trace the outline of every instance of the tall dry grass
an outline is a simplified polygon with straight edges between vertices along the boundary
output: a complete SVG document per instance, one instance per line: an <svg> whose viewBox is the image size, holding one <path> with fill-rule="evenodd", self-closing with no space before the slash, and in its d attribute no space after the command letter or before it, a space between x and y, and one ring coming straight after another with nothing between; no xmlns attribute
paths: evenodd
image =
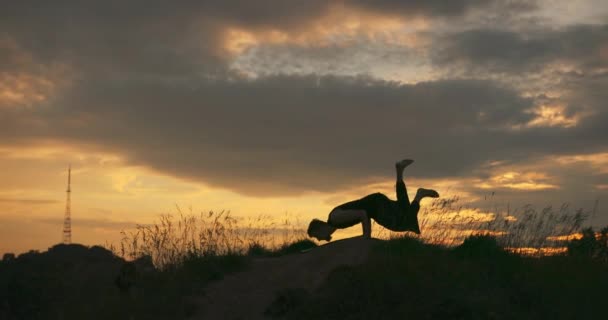
<svg viewBox="0 0 608 320"><path fill-rule="evenodd" d="M285 217L280 220L274 219L270 216L261 215L254 218L243 218L235 217L227 210L202 212L198 214L194 213L192 209L185 213L178 206L176 214L164 214L160 216L159 220L148 225L137 225L133 231L121 231L122 239L118 245L108 245L110 249L118 255L130 260L134 260L143 256L150 256L155 266L162 268L178 265L190 257L209 257L236 254L243 254L253 247L263 247L271 250L278 248L283 245L305 239L306 233L298 218Z"/></svg>
<svg viewBox="0 0 608 320"><path fill-rule="evenodd" d="M519 253L535 253L542 254L558 252L564 248L569 235L578 234L582 229L585 222L593 212L571 208L566 202L558 207L548 206L540 208L530 205L526 205L512 210L508 204L505 208L494 206L488 209L483 209L465 204L457 195L443 199L438 199L423 207L419 215L422 232L420 238L425 242L449 246L460 245L466 237L473 235L490 235L496 237L499 244L503 247Z"/></svg>
<svg viewBox="0 0 608 320"><path fill-rule="evenodd" d="M211 211L195 214L191 207L188 212L183 212L178 206L176 214L163 214L158 221L148 225L138 225L133 231L122 231L122 239L117 246L108 246L117 254L131 260L144 256L150 256L156 266L162 268L173 265L178 265L189 257L202 257L235 254L244 254L251 249L275 249L308 238L305 231L308 221L301 221L296 217L286 216L279 220L267 215L262 215L252 218L235 217L228 211ZM566 203L557 208L549 206L540 209L529 205L512 210L509 206L503 209L496 207L484 210L467 204L457 196L451 196L425 203L419 213L419 220L422 233L418 238L424 242L446 246L455 246L461 244L466 237L473 235L494 235L501 247L524 254L550 254L565 250L566 242L559 240L569 240L568 235L579 233L584 223L591 213L580 209L573 210ZM387 239L403 236L403 233L392 232L375 224L373 230L373 237Z"/></svg>

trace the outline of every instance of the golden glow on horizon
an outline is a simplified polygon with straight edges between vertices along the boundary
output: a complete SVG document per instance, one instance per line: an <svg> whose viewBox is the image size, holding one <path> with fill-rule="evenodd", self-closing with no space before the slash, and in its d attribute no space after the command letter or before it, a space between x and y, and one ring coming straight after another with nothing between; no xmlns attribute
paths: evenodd
<svg viewBox="0 0 608 320"><path fill-rule="evenodd" d="M566 253L568 248L564 247L544 247L540 248L524 247L519 247L513 248L507 247L506 250L517 254L529 256L548 256Z"/></svg>
<svg viewBox="0 0 608 320"><path fill-rule="evenodd" d="M547 240L554 241L565 241L578 240L582 238L584 236L580 233L574 233L574 234L555 236L551 236L547 237Z"/></svg>
<svg viewBox="0 0 608 320"><path fill-rule="evenodd" d="M478 180L475 184L476 187L483 189L488 189L507 188L521 190L537 190L558 189L560 186L548 182L551 178L547 174L540 172L521 172L510 171L498 174L497 174L485 180Z"/></svg>
<svg viewBox="0 0 608 320"><path fill-rule="evenodd" d="M151 223L164 213L177 213L175 207L176 203L187 213L192 206L193 213L210 210L230 210L235 217L249 218L264 215L279 218L287 216L294 221L305 224L312 218L325 218L331 209L343 201L349 201L372 192L383 192L395 200L393 179L379 179L352 189L329 194L316 193L295 197L263 198L246 197L232 192L174 178L146 168L130 165L119 155L80 148L75 146L54 144L50 142L42 145L13 147L5 146L0 148L0 162L7 170L0 174L5 183L0 188L0 218L10 230L0 235L0 251L22 252L29 249L44 249L59 241L64 206L67 163L72 163L73 173L73 228L76 241L87 244L102 244L107 241L116 242L120 237L120 230L136 223ZM460 183L456 180L413 180L407 180L410 196L419 187L436 187L440 192ZM360 227L355 227L337 232L335 239L356 235L361 232ZM23 228L29 230L23 235L12 232ZM28 217L25 222L20 217Z"/></svg>
<svg viewBox="0 0 608 320"><path fill-rule="evenodd" d="M120 229L139 223L145 224L157 220L160 214L169 213L176 214L176 204L188 213L192 206L192 212L230 210L235 217L250 218L265 215L276 218L287 217L304 225L312 218L325 219L332 207L374 192L382 192L392 199L396 199L394 178L375 178L351 188L330 193L313 193L291 197L259 198L243 196L234 192L176 178L146 167L132 165L119 155L71 145L48 142L43 144L27 146L0 146L0 164L5 169L0 174L0 179L4 182L0 189L0 219L5 229L0 230L0 251L22 252L29 249L43 249L59 241L65 198L66 170L68 162L73 164L73 203L74 233L76 241L88 244L102 244L106 241L115 242L120 238ZM472 188L483 186L490 188L503 187L536 190L540 188L556 188L550 176L532 167L507 166L499 161L491 163L490 170L502 169L483 181L464 177L460 179L411 179L406 177L406 182L411 200L418 187L434 188L440 192L443 200L456 195L465 202L479 200L479 196L471 193ZM426 218L427 228L433 225L433 219L449 220L452 225L462 226L469 222L491 222L497 217L495 213L480 209L459 207L442 211L441 216L431 213ZM557 163L569 164L584 161L593 161L598 165L608 162L608 154L563 157ZM361 234L360 225L336 233L335 239ZM430 209L436 200L425 199L422 210ZM454 237L462 235L462 231L450 231ZM516 217L506 216L506 220L515 222ZM23 235L16 231L28 229Z"/></svg>
<svg viewBox="0 0 608 320"><path fill-rule="evenodd" d="M430 220L437 220L448 221L454 225L458 225L467 224L472 222L481 223L494 221L496 217L496 213L484 211L476 208L457 208L459 209L451 210L446 212L444 211L437 213L431 212L425 216Z"/></svg>
<svg viewBox="0 0 608 320"><path fill-rule="evenodd" d="M234 192L176 178L145 167L130 165L122 156L66 145L45 144L34 146L0 146L0 164L4 170L0 171L0 180L4 181L0 188L0 252L22 252L31 249L43 250L59 241L64 208L67 167L68 163L72 163L72 204L74 241L86 244L102 244L106 241L115 242L120 239L120 230L130 225L151 223L164 213L177 214L176 204L187 214L191 207L193 213L228 210L236 217L254 217L265 215L278 218L290 215L294 220L307 221L313 217L322 217L329 212L330 206L324 203L325 194L311 194L297 197L275 198L257 198L240 195Z"/></svg>

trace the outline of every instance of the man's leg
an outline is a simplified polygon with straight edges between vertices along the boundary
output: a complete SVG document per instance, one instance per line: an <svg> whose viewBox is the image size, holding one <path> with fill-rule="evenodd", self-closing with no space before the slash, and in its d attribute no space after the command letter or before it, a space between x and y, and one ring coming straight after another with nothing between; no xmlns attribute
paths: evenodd
<svg viewBox="0 0 608 320"><path fill-rule="evenodd" d="M400 206L409 206L410 204L405 185L403 181L403 170L415 161L409 159L405 159L400 161L395 164L397 180L396 183L396 192L398 201ZM418 188L414 201L419 203L424 197L429 197L436 198L440 196L434 189L430 189Z"/></svg>
<svg viewBox="0 0 608 320"><path fill-rule="evenodd" d="M407 193L405 184L403 180L403 172L405 168L414 162L413 160L409 159L405 159L395 163L396 175L396 196L400 207L408 208L410 204L409 199Z"/></svg>
<svg viewBox="0 0 608 320"><path fill-rule="evenodd" d="M355 209L343 209L335 208L329 215L328 224L336 228L346 228L354 225L360 223L362 224L363 234L363 238L371 238L371 220L369 216L365 210Z"/></svg>
<svg viewBox="0 0 608 320"><path fill-rule="evenodd" d="M417 191L414 201L418 202L419 203L423 198L428 197L434 198L438 198L439 196L438 192L432 189L419 188Z"/></svg>
<svg viewBox="0 0 608 320"><path fill-rule="evenodd" d="M420 200L425 197L433 197L435 198L439 196L435 190L419 188L414 199L410 204L405 185L403 181L403 170L414 161L407 159L401 161L400 161L395 164L397 176L396 186L397 200L400 210L400 214L405 216L403 222L404 224L400 226L400 229L412 231L418 234L420 234L418 219L418 214L420 207Z"/></svg>

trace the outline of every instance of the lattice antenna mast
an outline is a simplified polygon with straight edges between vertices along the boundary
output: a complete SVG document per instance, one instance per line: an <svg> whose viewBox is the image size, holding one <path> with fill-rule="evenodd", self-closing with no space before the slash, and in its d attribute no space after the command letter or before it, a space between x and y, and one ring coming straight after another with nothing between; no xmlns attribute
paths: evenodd
<svg viewBox="0 0 608 320"><path fill-rule="evenodd" d="M68 179L67 192L66 190L67 195L65 213L64 219L63 234L63 244L71 244L71 164L68 169Z"/></svg>

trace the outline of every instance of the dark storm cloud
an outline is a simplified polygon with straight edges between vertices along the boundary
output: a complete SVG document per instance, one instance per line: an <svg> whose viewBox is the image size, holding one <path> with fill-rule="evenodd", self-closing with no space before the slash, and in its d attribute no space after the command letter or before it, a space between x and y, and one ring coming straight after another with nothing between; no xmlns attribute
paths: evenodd
<svg viewBox="0 0 608 320"><path fill-rule="evenodd" d="M412 157L419 161L410 174L415 176L436 177L467 175L482 163L491 159L518 159L545 152L567 153L600 148L594 143L578 146L578 137L569 129L542 128L513 132L504 128L526 123L532 118L524 112L533 105L533 101L520 97L517 92L499 86L495 83L471 80L450 80L404 85L361 77L314 76L274 76L255 80L201 81L194 85L168 85L162 82L138 82L116 84L102 82L84 83L59 100L55 108L8 120L2 127L21 126L20 119L27 118L30 123L43 123L41 127L30 126L28 132L22 131L21 137L46 137L83 144L88 143L125 155L130 161L179 176L253 195L288 194L310 190L331 191L365 181L371 177L392 176L391 163L397 158Z"/></svg>
<svg viewBox="0 0 608 320"><path fill-rule="evenodd" d="M433 62L441 66L475 70L479 73L498 72L515 73L528 72L538 72L549 64L557 62L571 63L584 69L608 67L608 25L577 25L554 29L544 28L527 32L503 30L477 29L454 33L438 37L435 42L436 46L432 52Z"/></svg>
<svg viewBox="0 0 608 320"><path fill-rule="evenodd" d="M13 1L3 6L0 15L0 66L6 71L18 65L25 69L24 63L14 63L16 59L28 58L27 68L37 70L43 67L60 65L70 67L76 73L97 77L120 72L124 78L136 73L150 77L169 79L188 73L193 73L224 77L230 57L223 48L227 28L238 28L248 30L275 30L295 34L312 26L318 20L337 10L344 8L373 12L380 15L403 16L455 16L464 14L469 9L497 3L518 3L513 1L458 0L454 1L367 1L363 0L341 1L293 1L273 0L251 1L236 0L230 1L118 1L90 2L71 0L62 0L50 2Z"/></svg>
<svg viewBox="0 0 608 320"><path fill-rule="evenodd" d="M561 105L565 107L563 115L567 117L582 117L581 121L568 130L543 128L527 129L528 134L535 131L540 139L527 140L526 135L514 135L510 143L531 149L534 144L542 145L544 141L555 141L539 148L541 153L558 154L567 149L571 152L590 153L606 150L602 141L608 141L608 132L605 125L608 120L608 74L605 70L608 66L608 25L574 25L557 28L542 27L524 31L474 29L469 31L452 33L436 38L433 45L432 62L439 67L449 69L456 74L480 78L495 77L502 74L504 82L511 83L522 90L535 90L537 105ZM553 97L549 98L545 92L553 92ZM558 141L565 142L561 146Z"/></svg>
<svg viewBox="0 0 608 320"><path fill-rule="evenodd" d="M608 129L606 125L608 122L608 72L605 70L596 74L579 77L578 75L572 79L568 79L568 85L565 99L571 104L573 109L579 109L586 110L594 115L588 119L576 129L586 134L589 139L596 137L608 142Z"/></svg>
<svg viewBox="0 0 608 320"><path fill-rule="evenodd" d="M25 2L12 2L4 7L0 16L0 29L3 35L15 44L21 50L23 55L31 55L36 62L42 64L67 64L81 72L93 72L98 73L127 71L170 76L198 68L209 67L222 60L215 51L219 42L217 25L204 20L200 8L185 3L180 6L173 6L168 2L158 2L155 6L149 2L135 1L85 2L79 1L40 2L35 5Z"/></svg>
<svg viewBox="0 0 608 320"><path fill-rule="evenodd" d="M0 14L0 62L2 68L14 68L15 53L31 58L29 68L38 68L51 65L67 65L79 73L94 73L97 77L109 73L124 73L126 77L135 72L152 77L169 78L193 71L214 76L222 76L225 72L228 57L223 49L224 33L228 27L252 30L275 30L290 32L305 30L336 8L349 8L359 10L371 10L379 14L420 15L438 16L459 14L474 6L482 6L487 1L382 1L375 3L364 1L293 1L273 0L251 1L236 0L230 1L144 1L140 0L91 2L71 0L61 0L49 2L14 1L3 5Z"/></svg>
<svg viewBox="0 0 608 320"><path fill-rule="evenodd" d="M549 154L568 154L605 149L604 112L582 120L578 127L524 128L533 116L529 111L538 104L537 98L525 98L508 84L482 80L484 72L477 72L478 79L439 80L407 85L365 77L302 75L271 75L249 80L228 69L230 58L222 50L226 26L257 29L299 30L331 10L327 1L303 1L295 5L276 0L232 2L191 1L178 3L141 1L119 2L51 2L33 6L16 1L4 7L0 17L0 55L10 56L13 61L25 61L17 70L45 78L45 68L60 64L73 72L72 80L35 108L16 108L0 105L0 133L3 143L15 144L43 139L93 146L124 155L129 162L144 165L166 173L253 195L282 195L314 190L333 191L381 176L392 176L392 161L407 156L417 160L409 174L421 177L468 176L483 163L492 160L520 161ZM523 35L491 31L449 36L443 45L436 43L451 60L438 55L436 63L450 66L479 60L480 68L491 71L494 65L524 69L533 68L531 64L517 65L523 56L538 62L556 56L576 57L583 52L572 49L577 38L556 47L539 35L530 40ZM478 1L344 1L344 5L395 15L455 16L486 2ZM592 91L590 95L572 96L572 102L595 106L603 102ZM604 31L593 29L596 36L581 35L581 46L601 38ZM483 40L501 50L483 49ZM329 49L319 53L322 60L333 52ZM598 89L606 80L596 79ZM5 64L5 72L16 71Z"/></svg>
<svg viewBox="0 0 608 320"><path fill-rule="evenodd" d="M355 8L362 7L367 10L394 14L396 10L401 15L450 15L459 14L472 7L489 2L478 0L437 1L333 1L310 0L306 1L265 0L255 1L236 0L210 1L145 1L141 0L121 1L86 2L74 0L62 0L49 2L13 1L2 6L0 25L3 34L15 39L20 45L43 60L67 56L74 58L117 58L121 61L135 61L147 57L136 54L141 52L163 54L168 58L178 58L186 42L195 48L214 51L218 34L225 25L253 29L268 29L285 30L306 28L317 19L326 15L333 8ZM178 45L180 50L172 52L171 47ZM163 48L160 53L154 51Z"/></svg>
<svg viewBox="0 0 608 320"><path fill-rule="evenodd" d="M503 14L508 13L505 11L513 12L530 11L536 9L536 1L528 1L510 0L506 1L496 0L453 0L449 1L437 0L415 1L391 0L353 0L348 2L364 8L368 10L373 11L391 14L404 15L439 16L459 16L464 14L471 9L491 7L493 5L500 5L503 10Z"/></svg>

